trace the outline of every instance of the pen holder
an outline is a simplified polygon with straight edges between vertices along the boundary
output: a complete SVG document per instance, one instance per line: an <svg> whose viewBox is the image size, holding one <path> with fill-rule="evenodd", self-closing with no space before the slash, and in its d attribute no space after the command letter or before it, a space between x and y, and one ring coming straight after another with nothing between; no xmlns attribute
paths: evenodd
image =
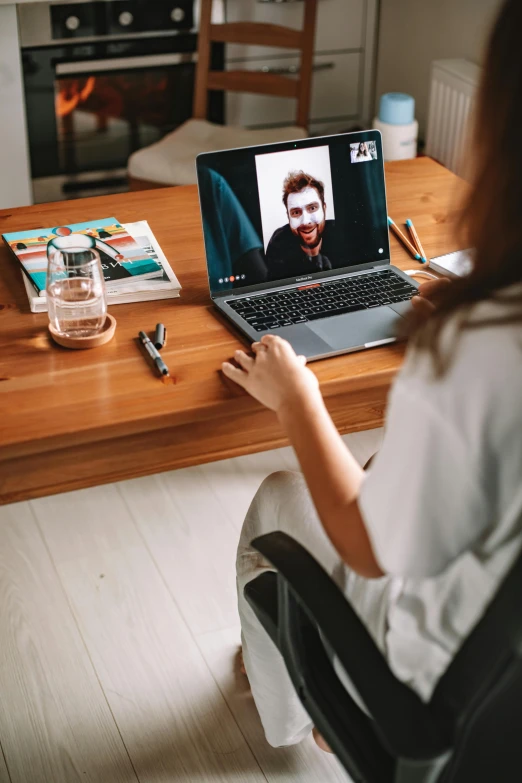
<svg viewBox="0 0 522 783"><path fill-rule="evenodd" d="M105 323L101 331L94 335L86 337L75 337L69 336L59 333L51 323L49 323L49 331L53 340L63 347L71 349L85 349L97 347L109 342L114 335L117 323L115 318L111 314L107 313Z"/></svg>

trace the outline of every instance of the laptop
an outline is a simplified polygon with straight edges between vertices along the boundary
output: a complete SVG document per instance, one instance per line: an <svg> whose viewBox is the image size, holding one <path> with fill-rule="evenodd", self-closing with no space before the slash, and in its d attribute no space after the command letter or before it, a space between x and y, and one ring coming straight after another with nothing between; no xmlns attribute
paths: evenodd
<svg viewBox="0 0 522 783"><path fill-rule="evenodd" d="M381 136L378 130L367 131L198 154L196 164L210 293L214 306L252 343L267 333L274 333L289 341L297 353L312 360L394 342L417 286L405 273L391 265Z"/></svg>

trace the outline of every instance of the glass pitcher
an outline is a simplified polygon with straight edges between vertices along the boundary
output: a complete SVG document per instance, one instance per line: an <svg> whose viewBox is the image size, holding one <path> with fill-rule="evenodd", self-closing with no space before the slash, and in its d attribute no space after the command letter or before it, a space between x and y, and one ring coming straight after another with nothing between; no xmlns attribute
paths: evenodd
<svg viewBox="0 0 522 783"><path fill-rule="evenodd" d="M50 241L47 246L48 264L46 290L50 323L60 334L71 337L89 337L95 335L101 331L106 321L107 307L105 283L99 255L93 236L72 233L66 236L59 236Z"/></svg>

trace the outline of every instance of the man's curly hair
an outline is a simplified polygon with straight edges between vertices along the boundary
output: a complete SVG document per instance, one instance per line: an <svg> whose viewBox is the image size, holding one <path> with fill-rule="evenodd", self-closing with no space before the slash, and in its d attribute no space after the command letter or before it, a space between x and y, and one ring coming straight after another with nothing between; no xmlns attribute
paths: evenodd
<svg viewBox="0 0 522 783"><path fill-rule="evenodd" d="M283 183L283 194L282 199L286 209L287 207L288 196L292 193L297 193L308 187L314 188L318 193L324 207L324 184L310 175L301 170L302 171L297 171L289 172Z"/></svg>

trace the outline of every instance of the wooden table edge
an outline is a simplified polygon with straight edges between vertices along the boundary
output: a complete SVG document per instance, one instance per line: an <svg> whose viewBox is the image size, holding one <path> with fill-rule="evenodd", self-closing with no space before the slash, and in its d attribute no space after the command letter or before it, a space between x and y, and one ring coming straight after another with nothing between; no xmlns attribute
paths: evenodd
<svg viewBox="0 0 522 783"><path fill-rule="evenodd" d="M286 446L288 441L273 412L252 401L255 406L249 414L249 429L238 429L236 412L212 419L212 430L210 434L207 420L193 421L175 426L129 434L116 438L109 436L99 440L80 443L65 442L58 448L46 448L30 454L0 454L0 505L107 483L119 481ZM391 381L354 391L348 404L344 393L326 396L326 404L340 433L344 434L382 426L387 396Z"/></svg>
<svg viewBox="0 0 522 783"><path fill-rule="evenodd" d="M15 440L0 444L0 471L2 462L24 456L30 456L64 448L72 448L166 429L174 430L178 427L206 421L215 421L219 419L230 417L230 400L224 400L202 408L196 407L167 415L146 417L138 420L105 425L95 428L87 427L83 430L77 430L73 433L64 433L40 439ZM347 378L331 379L320 387L325 400L330 403L337 398L342 398L346 401L348 395L368 391L377 387L381 389L389 388L396 374L396 369L386 369ZM238 415L247 416L263 409L260 404L237 387L237 393L234 397L234 418Z"/></svg>

